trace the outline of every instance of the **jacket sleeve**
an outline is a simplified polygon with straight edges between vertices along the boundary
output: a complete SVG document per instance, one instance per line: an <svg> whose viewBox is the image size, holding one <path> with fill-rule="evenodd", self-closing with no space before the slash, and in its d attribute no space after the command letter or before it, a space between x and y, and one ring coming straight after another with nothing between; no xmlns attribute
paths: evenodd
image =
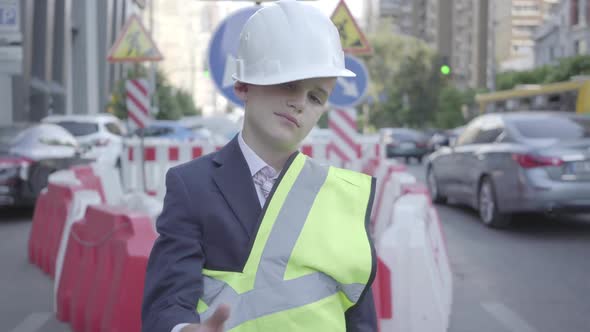
<svg viewBox="0 0 590 332"><path fill-rule="evenodd" d="M345 313L346 321L346 332L378 332L376 313L372 289L371 287L365 294L356 305L352 307Z"/></svg>
<svg viewBox="0 0 590 332"><path fill-rule="evenodd" d="M204 256L201 244L201 232L197 217L192 212L192 206L183 180L171 168L166 175L166 186L167 190L161 215L157 219L156 227L159 235L152 249L148 262L146 274L142 310L142 332L165 331L171 331L178 323L200 323L200 318L196 311L196 306L199 298L202 294L202 270L204 262Z"/></svg>

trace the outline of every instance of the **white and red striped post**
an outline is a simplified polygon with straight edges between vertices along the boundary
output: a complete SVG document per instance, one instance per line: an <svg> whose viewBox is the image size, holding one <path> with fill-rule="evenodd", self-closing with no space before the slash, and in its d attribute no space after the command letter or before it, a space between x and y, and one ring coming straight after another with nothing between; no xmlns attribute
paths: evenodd
<svg viewBox="0 0 590 332"><path fill-rule="evenodd" d="M334 164L341 167L356 168L356 162L361 158L361 146L358 141L358 137L356 117L356 110L352 109L335 109L329 112L328 122L328 126L334 132L333 140L329 145L327 149L327 156L329 161Z"/></svg>
<svg viewBox="0 0 590 332"><path fill-rule="evenodd" d="M151 120L150 109L150 98L148 80L140 77L139 79L128 79L126 82L126 104L129 122L131 129L138 128L145 128ZM141 166L142 182L142 190L145 190L146 186L145 171L145 161L142 154ZM143 135L141 135L140 140L141 150L143 150Z"/></svg>
<svg viewBox="0 0 590 332"><path fill-rule="evenodd" d="M139 128L145 128L151 119L150 110L150 100L148 80L141 78L139 79L130 79L126 81L126 105L129 119L130 119L133 126Z"/></svg>

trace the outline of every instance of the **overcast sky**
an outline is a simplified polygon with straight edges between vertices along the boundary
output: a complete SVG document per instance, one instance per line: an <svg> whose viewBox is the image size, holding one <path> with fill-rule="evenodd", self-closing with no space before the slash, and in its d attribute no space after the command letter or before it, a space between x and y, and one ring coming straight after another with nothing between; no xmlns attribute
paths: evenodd
<svg viewBox="0 0 590 332"><path fill-rule="evenodd" d="M315 1L307 1L305 2L319 8L321 10L329 17L333 12L340 0L317 0ZM345 2L349 9L353 15L357 20L362 17L363 9L363 5L364 1L360 0L346 0ZM251 5L253 1L236 1L232 8L239 8L248 6L252 6ZM225 2L219 2L225 5L228 4Z"/></svg>

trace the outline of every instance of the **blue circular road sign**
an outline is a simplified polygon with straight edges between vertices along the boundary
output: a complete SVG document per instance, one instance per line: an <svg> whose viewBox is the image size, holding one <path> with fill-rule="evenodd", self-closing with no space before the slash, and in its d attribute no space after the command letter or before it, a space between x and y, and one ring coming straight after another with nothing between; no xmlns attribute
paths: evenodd
<svg viewBox="0 0 590 332"><path fill-rule="evenodd" d="M366 68L362 60L350 55L345 55L345 67L355 73L357 77L342 77L338 78L336 85L328 101L332 107L351 108L356 106L363 101L368 89L369 76Z"/></svg>
<svg viewBox="0 0 590 332"><path fill-rule="evenodd" d="M231 76L235 71L235 60L239 44L240 33L247 20L261 7L259 6L245 8L237 11L223 20L219 25L212 37L209 46L208 55L209 71L215 85L222 95L224 95L229 101L238 106L244 107L243 103L235 94L233 90L234 81Z"/></svg>

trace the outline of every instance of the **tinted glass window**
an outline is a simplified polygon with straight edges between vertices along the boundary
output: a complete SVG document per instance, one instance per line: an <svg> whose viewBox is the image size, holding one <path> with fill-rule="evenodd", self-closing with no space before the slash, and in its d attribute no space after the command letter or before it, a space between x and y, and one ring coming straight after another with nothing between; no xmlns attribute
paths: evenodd
<svg viewBox="0 0 590 332"><path fill-rule="evenodd" d="M111 133L115 135L121 136L122 135L122 131L121 129L116 123L110 122L105 125L106 129Z"/></svg>
<svg viewBox="0 0 590 332"><path fill-rule="evenodd" d="M526 138L533 139L562 139L566 140L571 139L575 139L590 138L590 118L561 116L545 116L541 117L537 117L512 119L512 123L520 135Z"/></svg>
<svg viewBox="0 0 590 332"><path fill-rule="evenodd" d="M473 141L474 144L479 144L490 143L494 142L503 131L503 129L501 128L492 128L494 129L483 130L479 131L477 135Z"/></svg>
<svg viewBox="0 0 590 332"><path fill-rule="evenodd" d="M59 126L43 124L29 128L20 132L18 136L13 140L13 145L23 148L27 147L31 148L47 146L69 146L73 147L77 144L75 139L65 130Z"/></svg>
<svg viewBox="0 0 590 332"><path fill-rule="evenodd" d="M418 131L416 131L408 129L398 129L391 131L386 131L382 132L383 136L392 138L397 141L415 141L426 140L427 138L424 134Z"/></svg>
<svg viewBox="0 0 590 332"><path fill-rule="evenodd" d="M170 134L174 132L174 128L164 127L148 127L143 129L143 130L138 130L138 134L139 134L143 131L144 138L145 137L155 137L162 136Z"/></svg>
<svg viewBox="0 0 590 332"><path fill-rule="evenodd" d="M83 136L92 134L98 132L99 128L98 129L98 124L89 122L67 121L61 121L56 123L69 131L72 135L77 136Z"/></svg>
<svg viewBox="0 0 590 332"><path fill-rule="evenodd" d="M25 125L13 125L15 126L1 127L0 128L0 146L6 146L12 144L16 136L17 137L27 126Z"/></svg>

